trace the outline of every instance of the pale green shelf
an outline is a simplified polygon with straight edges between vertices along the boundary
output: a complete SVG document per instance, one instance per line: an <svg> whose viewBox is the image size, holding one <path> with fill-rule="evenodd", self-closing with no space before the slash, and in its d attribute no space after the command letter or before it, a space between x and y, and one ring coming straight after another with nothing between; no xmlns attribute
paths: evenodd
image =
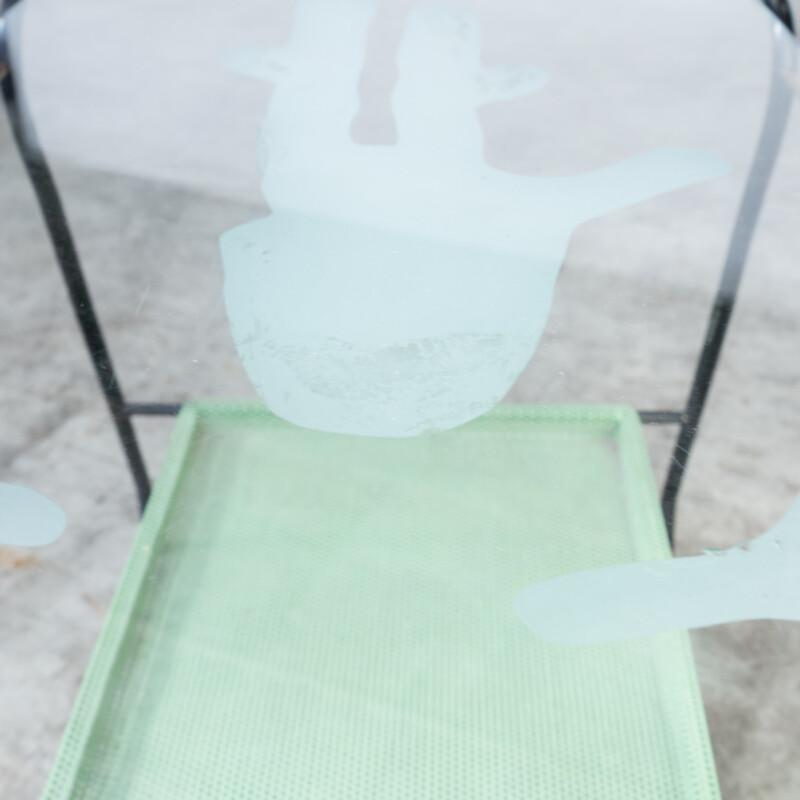
<svg viewBox="0 0 800 800"><path fill-rule="evenodd" d="M626 561L670 556L642 432L636 413L627 408L505 406L457 430L411 439L375 439L318 433L288 425L256 404L200 402L185 407L75 707L44 797L50 800L718 800L717 782L689 643L685 634L668 634L626 643L581 647L546 644L515 619L512 608L517 591L539 578Z"/></svg>

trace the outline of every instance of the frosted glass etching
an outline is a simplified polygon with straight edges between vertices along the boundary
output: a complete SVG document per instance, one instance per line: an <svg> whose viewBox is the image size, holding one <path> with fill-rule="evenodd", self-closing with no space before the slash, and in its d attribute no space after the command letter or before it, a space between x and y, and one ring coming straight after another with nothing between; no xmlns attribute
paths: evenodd
<svg viewBox="0 0 800 800"><path fill-rule="evenodd" d="M623 564L570 574L531 585L519 593L515 605L515 613L531 631L548 640L571 644L588 644L618 640L675 630L696 628L735 621L765 619L800 620L800 500L798 496L788 514L764 535L724 550L708 551L704 555L653 562Z"/></svg>
<svg viewBox="0 0 800 800"><path fill-rule="evenodd" d="M487 69L480 62L480 30L475 14L456 6L422 5L410 12L398 54L398 81L391 100L399 141L390 147L354 144L348 131L359 107L358 85L368 28L377 4L371 0L303 0L297 6L292 38L283 49L237 51L228 62L241 72L276 82L260 141L262 187L273 214L229 231L221 237L227 311L235 343L252 383L271 410L297 425L333 432L387 437L410 436L452 428L485 413L503 398L533 354L548 316L555 282L573 230L584 221L656 195L724 174L728 164L701 151L673 148L652 150L593 172L558 178L533 178L499 171L485 164L477 106L539 90L548 81L543 71L529 65Z"/></svg>
<svg viewBox="0 0 800 800"><path fill-rule="evenodd" d="M26 487L0 482L0 545L25 546L41 546L52 543L62 534L66 523L66 516L60 507L39 493Z"/></svg>

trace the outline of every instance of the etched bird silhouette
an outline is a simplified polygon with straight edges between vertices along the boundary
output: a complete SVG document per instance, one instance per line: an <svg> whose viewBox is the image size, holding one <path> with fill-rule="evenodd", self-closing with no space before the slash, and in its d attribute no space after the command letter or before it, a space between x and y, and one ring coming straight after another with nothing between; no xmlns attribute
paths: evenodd
<svg viewBox="0 0 800 800"><path fill-rule="evenodd" d="M614 641L677 630L696 628L737 621L765 619L800 620L800 499L799 495L787 514L767 532L756 538L723 550L706 551L703 555L658 561L622 564L569 574L532 584L521 591L515 601L515 613L529 629L544 639L567 644L590 644Z"/></svg>
<svg viewBox="0 0 800 800"><path fill-rule="evenodd" d="M673 148L652 150L598 170L559 178L521 176L495 169L485 162L477 107L539 90L547 81L546 73L530 65L486 68L480 61L480 27L475 14L458 6L421 4L409 14L397 56L398 78L391 100L397 128L396 145L361 145L351 141L350 126L359 109L358 83L364 60L368 28L377 8L375 0L302 0L297 4L292 35L284 48L243 50L231 55L228 63L240 72L275 82L259 144L262 186L272 214L221 235L227 311L234 341L252 383L271 411L295 424L329 432L386 437L413 436L452 428L483 414L503 398L535 351L549 313L555 282L573 230L582 222L662 193L722 175L729 169L726 161L701 151Z"/></svg>

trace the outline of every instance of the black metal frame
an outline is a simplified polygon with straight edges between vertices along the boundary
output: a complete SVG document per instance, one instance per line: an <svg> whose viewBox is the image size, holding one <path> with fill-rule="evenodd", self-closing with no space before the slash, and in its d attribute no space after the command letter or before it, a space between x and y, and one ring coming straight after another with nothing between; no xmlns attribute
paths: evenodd
<svg viewBox="0 0 800 800"><path fill-rule="evenodd" d="M787 0L761 0L781 21L774 26L772 80L764 123L735 224L733 233L686 406L681 410L642 410L638 412L643 424L679 425L679 432L662 497L662 506L671 544L673 540L676 501L734 307L749 248L789 115L792 94L782 75L783 61L788 43L794 35L793 19ZM98 380L117 430L136 488L142 511L150 494L150 483L131 418L137 415L177 415L182 405L151 402L125 402L93 305L58 191L36 135L22 89L15 75L14 42L10 30L10 10L22 0L2 0L0 11L0 82L4 104L11 124L15 141L38 200L47 230Z"/></svg>

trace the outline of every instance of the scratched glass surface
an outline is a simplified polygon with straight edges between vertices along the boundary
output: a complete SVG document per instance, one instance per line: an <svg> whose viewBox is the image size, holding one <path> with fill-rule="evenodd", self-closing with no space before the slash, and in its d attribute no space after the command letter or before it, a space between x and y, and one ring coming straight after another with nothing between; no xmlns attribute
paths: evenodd
<svg viewBox="0 0 800 800"><path fill-rule="evenodd" d="M770 93L774 23L757 0L614 0L563 4L502 0L438 3L409 0L121 1L23 0L14 11L18 68L41 143L54 171L120 387L127 402L179 404L205 398L252 401L307 433L392 441L421 449L482 419L497 406L623 405L644 410L684 409ZM533 644L589 649L690 629L723 797L789 800L799 793L796 665L800 650L797 567L800 421L799 297L800 130L793 112L770 183L727 337L690 459L674 451L676 425L644 425L654 483L660 489L674 457L687 464L677 508L675 558L607 563L587 571L567 566L543 580L531 552L509 552L502 527L486 530L487 548L520 566L503 590L503 618ZM0 259L3 273L0 522L0 797L38 798L135 535L138 512L129 472L4 117L0 122ZM149 415L133 419L150 477L158 478L176 419ZM787 44L776 67L788 92L800 92L797 59ZM464 615L482 613L479 600L464 593ZM548 538L548 526L533 520L531 535Z"/></svg>

